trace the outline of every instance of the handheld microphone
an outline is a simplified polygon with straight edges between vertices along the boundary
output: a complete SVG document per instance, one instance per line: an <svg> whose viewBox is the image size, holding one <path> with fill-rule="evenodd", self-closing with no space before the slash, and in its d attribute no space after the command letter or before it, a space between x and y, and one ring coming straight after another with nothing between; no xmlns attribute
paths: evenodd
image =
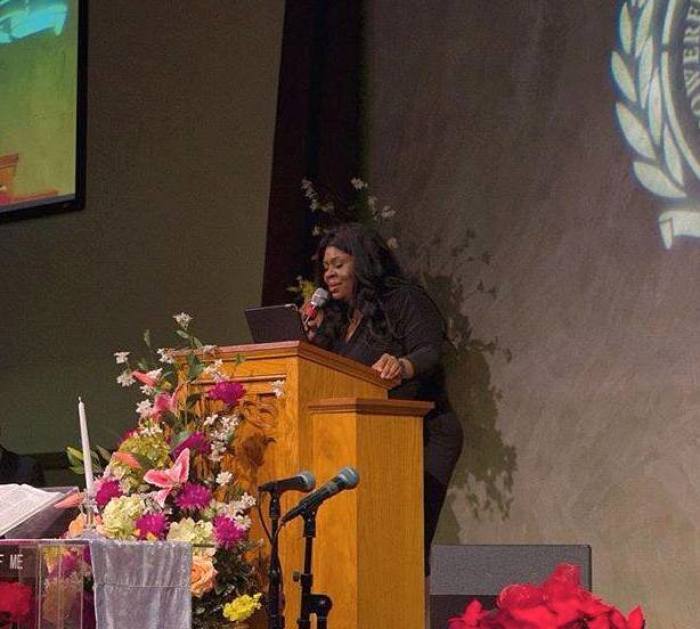
<svg viewBox="0 0 700 629"><path fill-rule="evenodd" d="M263 492L276 493L280 494L289 490L305 492L306 493L314 489L316 482L314 475L309 471L304 470L292 477L270 481L258 487L258 492Z"/></svg>
<svg viewBox="0 0 700 629"><path fill-rule="evenodd" d="M328 291L322 288L317 288L314 292L305 310L304 316L305 322L315 318L318 312L326 303L329 297Z"/></svg>
<svg viewBox="0 0 700 629"><path fill-rule="evenodd" d="M317 508L325 501L343 490L355 488L359 482L359 474L353 467L343 467L335 477L328 481L322 486L302 499L299 503L284 515L281 521L281 526L312 508Z"/></svg>

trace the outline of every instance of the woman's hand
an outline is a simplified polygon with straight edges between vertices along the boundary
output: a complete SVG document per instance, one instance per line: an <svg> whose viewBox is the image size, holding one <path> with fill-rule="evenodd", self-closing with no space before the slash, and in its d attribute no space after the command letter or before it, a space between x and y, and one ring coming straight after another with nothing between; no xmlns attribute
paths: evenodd
<svg viewBox="0 0 700 629"><path fill-rule="evenodd" d="M302 323L308 339L311 341L314 339L323 320L324 314L323 310L321 308L317 308L314 317L307 316L310 309L310 302L306 302L300 309L300 313L302 318Z"/></svg>
<svg viewBox="0 0 700 629"><path fill-rule="evenodd" d="M406 358L398 358L392 355L384 353L371 367L379 372L380 377L384 379L395 379L399 378L403 380L412 378L414 374L413 365Z"/></svg>

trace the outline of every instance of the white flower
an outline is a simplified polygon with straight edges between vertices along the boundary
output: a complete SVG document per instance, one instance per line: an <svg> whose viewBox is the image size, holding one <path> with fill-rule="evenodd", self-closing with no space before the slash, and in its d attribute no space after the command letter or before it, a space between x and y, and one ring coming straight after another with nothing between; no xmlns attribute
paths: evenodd
<svg viewBox="0 0 700 629"><path fill-rule="evenodd" d="M359 178L352 178L351 180L351 184L356 190L360 190L369 187L367 186L369 185Z"/></svg>
<svg viewBox="0 0 700 629"><path fill-rule="evenodd" d="M320 210L327 213L333 213L334 209L334 204L331 202L327 202L320 207Z"/></svg>
<svg viewBox="0 0 700 629"><path fill-rule="evenodd" d="M225 485L231 482L233 476L231 472L225 471L219 473L216 478L217 484L221 485Z"/></svg>
<svg viewBox="0 0 700 629"><path fill-rule="evenodd" d="M153 370L146 373L147 376L152 379L156 381L157 381L161 378L162 372L162 368L158 368L160 369Z"/></svg>
<svg viewBox="0 0 700 629"><path fill-rule="evenodd" d="M214 414L210 416L209 416L204 420L203 425L205 427L213 425L218 418L218 414Z"/></svg>
<svg viewBox="0 0 700 629"><path fill-rule="evenodd" d="M389 248L395 250L399 248L399 245L397 240L395 237L391 237L386 241Z"/></svg>
<svg viewBox="0 0 700 629"><path fill-rule="evenodd" d="M377 200L376 196L369 196L367 200L368 207L373 210L375 209L376 205L376 200Z"/></svg>
<svg viewBox="0 0 700 629"><path fill-rule="evenodd" d="M231 515L235 515L242 514L250 509L255 506L257 500L246 492L237 500L232 502L230 506L230 511Z"/></svg>
<svg viewBox="0 0 700 629"><path fill-rule="evenodd" d="M133 376L131 371L125 369L116 379L117 383L119 383L122 387L126 387L130 386L136 382Z"/></svg>
<svg viewBox="0 0 700 629"><path fill-rule="evenodd" d="M202 347L202 350L203 354L211 354L215 353L218 349L218 345L207 344Z"/></svg>
<svg viewBox="0 0 700 629"><path fill-rule="evenodd" d="M141 418L149 414L153 410L152 403L148 400L143 400L136 405L136 411Z"/></svg>
<svg viewBox="0 0 700 629"><path fill-rule="evenodd" d="M320 208L320 204L317 199L312 199L311 203L310 204L310 209L313 211L315 211L319 209Z"/></svg>
<svg viewBox="0 0 700 629"><path fill-rule="evenodd" d="M252 521L250 517L246 515L236 515L234 518L239 527L243 528L248 531L252 525Z"/></svg>
<svg viewBox="0 0 700 629"><path fill-rule="evenodd" d="M276 398L280 398L284 397L285 393L285 381L280 379L281 380L276 380L271 383L271 389L274 394Z"/></svg>
<svg viewBox="0 0 700 629"><path fill-rule="evenodd" d="M392 218L396 213L396 211L391 209L390 206L384 206L381 211L381 214L382 218L387 219Z"/></svg>
<svg viewBox="0 0 700 629"><path fill-rule="evenodd" d="M302 190L306 190L312 187L312 182L309 180L305 178L304 177L301 181L301 188Z"/></svg>
<svg viewBox="0 0 700 629"><path fill-rule="evenodd" d="M176 361L173 356L173 350L169 348L161 348L156 351L159 355L159 361L165 364L172 364Z"/></svg>
<svg viewBox="0 0 700 629"><path fill-rule="evenodd" d="M321 229L319 225L317 224L316 226L315 224L312 230L312 234L313 236L317 236L321 235Z"/></svg>
<svg viewBox="0 0 700 629"><path fill-rule="evenodd" d="M173 315L173 317L177 323L182 329L186 330L190 322L192 321L192 317L184 312L178 313L180 314Z"/></svg>
<svg viewBox="0 0 700 629"><path fill-rule="evenodd" d="M203 368L202 374L203 376L212 378L216 381L220 381L224 379L224 375L220 371L223 366L223 359L218 359L207 365Z"/></svg>
<svg viewBox="0 0 700 629"><path fill-rule="evenodd" d="M140 388L141 393L145 395L149 396L153 395L156 391L157 390L153 387L148 385L142 385Z"/></svg>
<svg viewBox="0 0 700 629"><path fill-rule="evenodd" d="M115 352L114 354L116 361L117 364L126 364L129 356L130 352Z"/></svg>
<svg viewBox="0 0 700 629"><path fill-rule="evenodd" d="M163 432L162 428L157 424L151 421L147 421L139 428L139 433L146 436L153 436L159 434Z"/></svg>

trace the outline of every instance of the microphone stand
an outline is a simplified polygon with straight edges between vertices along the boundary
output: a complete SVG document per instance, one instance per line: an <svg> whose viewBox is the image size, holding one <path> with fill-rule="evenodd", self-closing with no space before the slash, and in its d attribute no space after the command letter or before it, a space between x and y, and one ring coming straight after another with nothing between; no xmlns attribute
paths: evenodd
<svg viewBox="0 0 700 629"><path fill-rule="evenodd" d="M284 629L285 625L285 620L284 616L280 611L281 564L279 560L278 539L278 523L281 515L280 500L280 493L276 490L272 490L270 494L269 516L271 524L271 550L268 574L269 583L268 588L268 601L267 605L268 617L268 629Z"/></svg>
<svg viewBox="0 0 700 629"><path fill-rule="evenodd" d="M303 513L305 546L304 565L303 573L294 575L294 580L301 582L301 595L300 616L297 621L298 629L311 629L311 614L315 614L317 618L316 629L327 629L327 619L332 607L332 600L328 595L312 593L313 578L312 571L312 556L313 540L316 534L316 514L318 506L309 509Z"/></svg>

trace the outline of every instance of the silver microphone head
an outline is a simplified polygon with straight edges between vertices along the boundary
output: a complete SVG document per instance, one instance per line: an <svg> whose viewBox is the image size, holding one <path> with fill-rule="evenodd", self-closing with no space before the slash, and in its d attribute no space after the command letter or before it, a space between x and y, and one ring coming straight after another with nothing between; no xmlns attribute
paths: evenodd
<svg viewBox="0 0 700 629"><path fill-rule="evenodd" d="M323 307L327 301L329 297L328 291L322 288L317 288L314 292L310 300L310 302L314 307L319 308Z"/></svg>
<svg viewBox="0 0 700 629"><path fill-rule="evenodd" d="M308 470L304 470L298 474L299 477L302 482L303 488L299 491L309 492L315 488L316 482L314 474Z"/></svg>
<svg viewBox="0 0 700 629"><path fill-rule="evenodd" d="M351 489L357 486L360 480L359 473L352 467L348 466L341 469L336 476L338 483L341 487L341 489Z"/></svg>

